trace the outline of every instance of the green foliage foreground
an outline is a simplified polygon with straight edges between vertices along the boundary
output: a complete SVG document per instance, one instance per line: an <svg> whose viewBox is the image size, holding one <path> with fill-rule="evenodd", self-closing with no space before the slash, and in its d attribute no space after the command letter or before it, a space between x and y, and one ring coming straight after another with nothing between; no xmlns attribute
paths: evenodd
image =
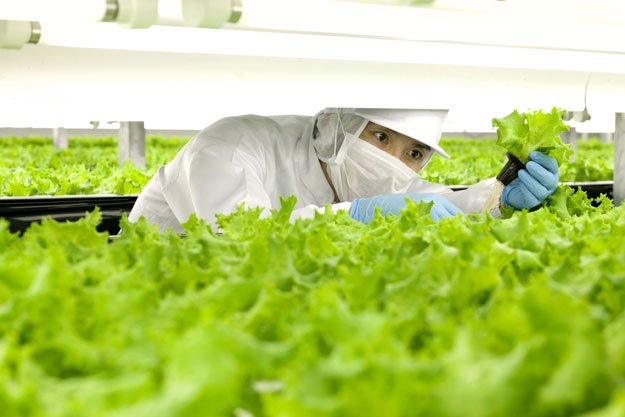
<svg viewBox="0 0 625 417"><path fill-rule="evenodd" d="M562 187L546 208L499 221L480 214L431 222L428 205L410 205L400 217L377 218L368 227L351 220L346 213L324 213L311 220L288 221L294 199L284 200L282 209L261 220L257 210L241 210L220 220L224 235L218 236L196 218L187 222L185 238L170 233L160 235L154 225L123 223L124 234L110 243L108 236L95 230L100 219L97 211L78 223L45 222L31 227L22 237L8 233L8 224L0 220L0 416L55 416L179 417L228 416L450 416L560 416L615 417L625 415L625 208L612 208L610 199L602 198L597 209L581 194Z"/></svg>

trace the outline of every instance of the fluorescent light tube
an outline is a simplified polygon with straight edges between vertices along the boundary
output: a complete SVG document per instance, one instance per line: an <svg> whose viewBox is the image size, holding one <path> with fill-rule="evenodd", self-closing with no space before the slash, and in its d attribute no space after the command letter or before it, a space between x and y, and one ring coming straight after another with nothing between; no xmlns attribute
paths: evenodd
<svg viewBox="0 0 625 417"><path fill-rule="evenodd" d="M27 43L36 43L40 40L41 32L41 28L38 22L6 20L0 20L0 48L11 49L19 49Z"/></svg>
<svg viewBox="0 0 625 417"><path fill-rule="evenodd" d="M0 19L47 22L62 22L68 24L73 24L81 22L116 22L130 28L146 28L158 22L158 0L23 0L0 0L5 3L0 9Z"/></svg>

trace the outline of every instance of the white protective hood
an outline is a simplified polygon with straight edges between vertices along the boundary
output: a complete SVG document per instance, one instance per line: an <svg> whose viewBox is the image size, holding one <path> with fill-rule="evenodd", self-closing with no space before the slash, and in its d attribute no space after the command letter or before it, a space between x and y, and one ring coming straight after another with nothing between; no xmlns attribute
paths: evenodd
<svg viewBox="0 0 625 417"><path fill-rule="evenodd" d="M451 157L439 146L442 130L442 125L449 110L423 109L386 109L356 108L353 112L357 115L372 122L390 129L414 139L432 148L435 152L444 157L449 159Z"/></svg>

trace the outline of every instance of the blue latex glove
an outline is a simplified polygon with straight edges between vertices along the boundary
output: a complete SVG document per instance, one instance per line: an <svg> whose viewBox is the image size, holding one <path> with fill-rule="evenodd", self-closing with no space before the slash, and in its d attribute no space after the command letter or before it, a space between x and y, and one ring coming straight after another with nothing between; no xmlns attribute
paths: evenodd
<svg viewBox="0 0 625 417"><path fill-rule="evenodd" d="M366 224L370 223L374 216L376 207L380 207L382 215L394 214L399 215L400 210L406 206L406 200L409 199L415 202L434 202L429 214L433 220L437 221L442 218L453 216L459 213L463 213L460 209L439 194L425 193L406 193L404 194L395 194L381 195L365 198L358 198L353 201L350 212L350 216L354 219Z"/></svg>
<svg viewBox="0 0 625 417"><path fill-rule="evenodd" d="M559 174L557 161L553 158L537 151L530 152L530 161L526 163L526 169L523 169L518 172L518 177L508 184L504 189L501 196L503 204L507 207L511 206L517 209L530 209L539 205L549 196L554 193L558 184Z"/></svg>

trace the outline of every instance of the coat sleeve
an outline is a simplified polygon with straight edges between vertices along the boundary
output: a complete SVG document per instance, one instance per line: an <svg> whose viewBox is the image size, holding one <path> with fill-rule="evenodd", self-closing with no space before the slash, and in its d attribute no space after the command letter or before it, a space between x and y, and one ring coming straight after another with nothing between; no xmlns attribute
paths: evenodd
<svg viewBox="0 0 625 417"><path fill-rule="evenodd" d="M440 194L466 213L482 213L486 211L490 212L493 217L500 217L499 209L502 184L494 178L489 178L473 185L464 190L455 192L448 187L440 184L432 183L419 179L412 184L408 191L419 193L435 193Z"/></svg>
<svg viewBox="0 0 625 417"><path fill-rule="evenodd" d="M490 212L493 217L500 217L499 207L502 188L502 184L494 178L490 178L482 181L471 186L464 190L453 192L448 192L442 193L446 198L457 206L466 213L482 213L486 211Z"/></svg>
<svg viewBox="0 0 625 417"><path fill-rule="evenodd" d="M271 202L262 180L263 170L260 161L255 162L249 158L238 158L235 154L235 149L227 146L214 146L205 148L188 156L179 165L174 178L165 179L167 201L179 222L186 222L191 214L195 213L214 227L216 223L216 214L231 214L242 203L247 207L259 207L264 208L263 215L267 215L271 206Z"/></svg>
<svg viewBox="0 0 625 417"><path fill-rule="evenodd" d="M175 181L167 181L167 188L168 202L179 222L185 222L193 212L216 228L216 214L228 214L234 212L242 202L247 208L260 207L264 209L260 217L269 216L272 205L270 197L263 182L264 169L261 161L244 153L239 155L226 149L218 147L208 147L194 154L181 167ZM292 211L291 220L313 218L316 212L323 212L326 208L314 205L308 205ZM332 211L336 213L340 210L350 210L352 202L344 202L331 205Z"/></svg>

